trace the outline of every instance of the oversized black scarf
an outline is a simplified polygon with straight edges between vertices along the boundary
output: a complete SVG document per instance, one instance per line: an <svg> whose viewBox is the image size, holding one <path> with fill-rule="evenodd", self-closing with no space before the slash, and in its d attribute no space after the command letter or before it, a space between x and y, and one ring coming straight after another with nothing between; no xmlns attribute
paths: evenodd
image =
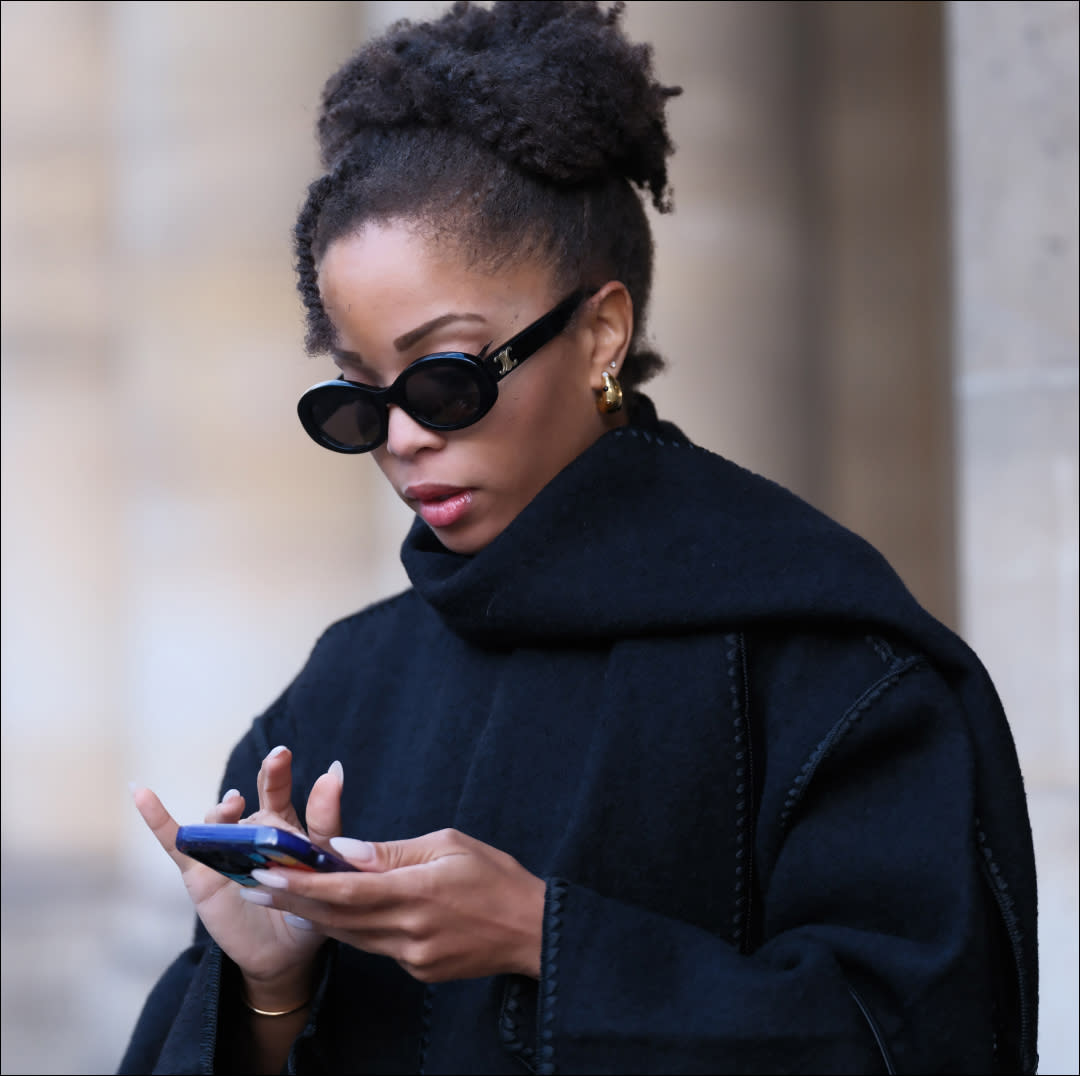
<svg viewBox="0 0 1080 1076"><path fill-rule="evenodd" d="M455 633L475 644L504 647L605 641L620 638L791 625L824 629L845 625L902 638L936 664L963 703L975 752L979 834L996 853L986 871L1015 959L1016 1002L1011 1044L1025 1072L1035 1068L1038 978L1035 864L1026 799L1012 735L992 680L967 644L922 608L876 549L787 490L689 442L674 425L658 421L650 401L638 395L633 424L607 434L553 480L487 548L472 558L447 551L419 519L403 545L402 560L416 590Z"/></svg>

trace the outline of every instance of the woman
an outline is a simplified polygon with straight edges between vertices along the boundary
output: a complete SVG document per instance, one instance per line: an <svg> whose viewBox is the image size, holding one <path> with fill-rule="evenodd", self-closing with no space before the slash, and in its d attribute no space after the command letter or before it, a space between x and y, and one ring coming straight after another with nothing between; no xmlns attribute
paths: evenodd
<svg viewBox="0 0 1080 1076"><path fill-rule="evenodd" d="M642 345L653 249L639 190L667 210L666 88L654 80L649 50L624 38L618 16L591 3L462 4L432 23L399 25L363 49L327 82L319 125L325 174L312 184L294 233L310 351L331 355L340 377L311 388L299 403L302 425L325 448L371 455L417 519L402 549L411 589L328 628L298 677L233 750L210 822L260 821L298 830L349 859L359 873L316 875L271 868L246 890L176 851L176 823L150 789L136 791L136 807L180 869L199 916L196 937L151 993L120 1071L730 1072L1035 1071L1035 872L1023 789L1008 727L985 671L964 644L921 610L875 551L780 488L690 444L638 390L662 363Z"/></svg>

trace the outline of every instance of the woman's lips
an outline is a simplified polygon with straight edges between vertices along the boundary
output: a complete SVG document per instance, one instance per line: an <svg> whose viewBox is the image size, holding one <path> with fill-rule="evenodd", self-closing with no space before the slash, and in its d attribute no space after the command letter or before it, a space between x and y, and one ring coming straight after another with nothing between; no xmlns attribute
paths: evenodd
<svg viewBox="0 0 1080 1076"><path fill-rule="evenodd" d="M428 525L434 528L451 526L462 518L472 504L472 494L470 490L458 487L436 484L419 484L406 487L403 493L404 498L415 506L415 510Z"/></svg>

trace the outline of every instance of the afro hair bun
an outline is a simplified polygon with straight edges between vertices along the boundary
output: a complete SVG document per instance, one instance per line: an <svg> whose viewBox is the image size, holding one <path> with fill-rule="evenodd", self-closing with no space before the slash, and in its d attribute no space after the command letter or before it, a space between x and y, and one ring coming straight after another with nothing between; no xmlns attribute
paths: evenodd
<svg viewBox="0 0 1080 1076"><path fill-rule="evenodd" d="M324 167L334 169L367 134L392 128L426 127L452 130L485 145L502 160L528 174L559 186L589 186L622 177L649 193L657 210L669 209L667 158L673 151L664 114L667 99L682 90L660 85L653 76L651 46L629 42L621 30L622 2L603 10L598 3L551 0L498 0L488 7L459 0L445 15L428 22L401 21L363 47L332 76L325 86L317 129Z"/></svg>

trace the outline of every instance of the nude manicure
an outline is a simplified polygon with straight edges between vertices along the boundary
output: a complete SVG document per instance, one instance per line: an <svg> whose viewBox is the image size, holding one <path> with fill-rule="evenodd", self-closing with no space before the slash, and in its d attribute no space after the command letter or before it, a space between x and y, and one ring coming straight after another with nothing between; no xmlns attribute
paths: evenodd
<svg viewBox="0 0 1080 1076"><path fill-rule="evenodd" d="M274 889L282 889L287 888L288 883L286 878L280 874L272 871L258 868L251 871L251 876L261 884Z"/></svg>

